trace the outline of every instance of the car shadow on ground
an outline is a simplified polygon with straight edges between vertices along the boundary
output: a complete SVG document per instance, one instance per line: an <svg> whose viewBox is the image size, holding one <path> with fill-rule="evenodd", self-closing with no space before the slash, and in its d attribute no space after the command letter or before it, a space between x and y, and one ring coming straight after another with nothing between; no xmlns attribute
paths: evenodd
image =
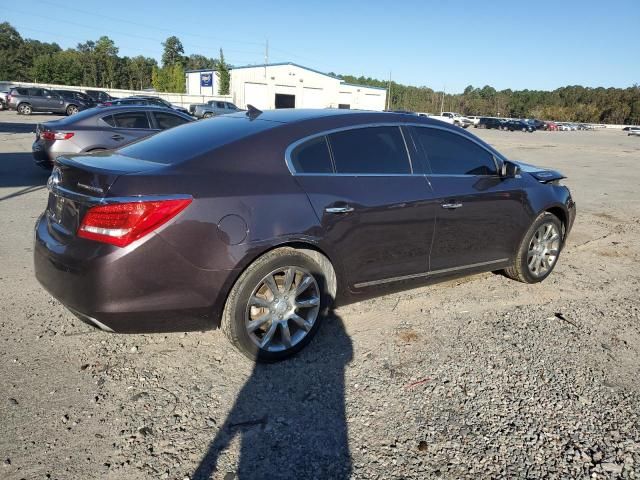
<svg viewBox="0 0 640 480"><path fill-rule="evenodd" d="M36 166L31 153L0 153L0 188L13 187L25 187L20 190L8 194L4 193L0 193L0 201L19 196L37 190L46 188L46 183L51 171Z"/></svg>
<svg viewBox="0 0 640 480"><path fill-rule="evenodd" d="M344 329L342 320L333 313L326 318L316 338L296 357L276 364L255 364L252 374L241 390L231 410L193 475L192 480L208 480L214 472L223 479L278 479L329 478L337 480L350 478L352 470L347 431L344 379L345 368L352 358L352 344ZM240 441L240 454L235 467L222 468L220 460L235 439Z"/></svg>

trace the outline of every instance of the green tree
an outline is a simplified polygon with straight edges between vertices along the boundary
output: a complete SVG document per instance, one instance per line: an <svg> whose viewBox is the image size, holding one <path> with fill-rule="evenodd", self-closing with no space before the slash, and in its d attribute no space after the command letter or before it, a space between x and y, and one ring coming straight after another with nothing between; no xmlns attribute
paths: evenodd
<svg viewBox="0 0 640 480"><path fill-rule="evenodd" d="M162 59L162 63L163 67L172 66L178 63L184 66L185 60L183 56L184 52L183 46L180 40L176 36L172 36L165 39L167 40L161 44L164 48Z"/></svg>
<svg viewBox="0 0 640 480"><path fill-rule="evenodd" d="M204 55L196 54L191 54L186 58L185 69L188 70L213 69L215 67L216 61L215 59L206 57Z"/></svg>
<svg viewBox="0 0 640 480"><path fill-rule="evenodd" d="M23 39L16 29L7 22L4 22L0 24L0 52L2 52L2 57L0 61L0 80L20 80L19 75L21 67L17 55L20 47L23 43Z"/></svg>
<svg viewBox="0 0 640 480"><path fill-rule="evenodd" d="M228 95L230 91L230 66L226 63L223 52L222 48L220 48L220 53L219 58L216 63L216 69L218 73L219 86L218 91L218 95Z"/></svg>

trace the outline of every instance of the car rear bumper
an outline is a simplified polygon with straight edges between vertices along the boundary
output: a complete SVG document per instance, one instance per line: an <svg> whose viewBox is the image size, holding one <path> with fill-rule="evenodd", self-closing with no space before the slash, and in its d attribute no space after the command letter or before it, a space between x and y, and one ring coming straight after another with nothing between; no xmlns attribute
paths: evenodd
<svg viewBox="0 0 640 480"><path fill-rule="evenodd" d="M44 213L37 221L35 229L34 262L36 279L49 293L83 321L104 330L122 333L144 333L178 331L205 330L218 327L227 292L238 271L232 270L203 270L191 264L159 236L153 234L141 244L120 248L82 239L75 239L67 244L60 243L50 230L56 227Z"/></svg>

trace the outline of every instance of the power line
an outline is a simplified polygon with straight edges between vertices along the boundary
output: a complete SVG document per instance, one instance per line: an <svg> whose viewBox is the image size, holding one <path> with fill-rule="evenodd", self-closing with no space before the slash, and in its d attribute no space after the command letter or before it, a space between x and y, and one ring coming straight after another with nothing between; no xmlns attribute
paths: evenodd
<svg viewBox="0 0 640 480"><path fill-rule="evenodd" d="M167 28L150 25L132 21L121 17L115 17L99 13L91 12L73 7L72 10L79 13L83 13L92 17L93 18L97 16L100 17L116 21L120 23L126 23L151 29L159 30L171 33L175 33L175 28ZM262 47L263 43L243 40L227 39L210 35L206 35L186 32L188 33L181 33L181 36L190 36L202 38L209 40L214 39L228 43L236 43L250 45L258 45ZM69 10L69 6L46 0L38 0L39 2L63 8L67 11ZM211 26L209 25L194 23L194 25L199 25L209 27Z"/></svg>

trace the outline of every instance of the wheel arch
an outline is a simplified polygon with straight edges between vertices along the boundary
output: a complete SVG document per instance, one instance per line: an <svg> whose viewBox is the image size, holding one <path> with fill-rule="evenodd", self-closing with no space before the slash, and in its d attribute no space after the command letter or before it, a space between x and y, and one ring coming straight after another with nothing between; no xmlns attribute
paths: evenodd
<svg viewBox="0 0 640 480"><path fill-rule="evenodd" d="M214 324L214 329L219 327L223 312L228 298L234 286L238 281L244 272L258 259L264 255L275 250L290 248L302 252L313 260L320 266L324 273L327 288L332 304L335 303L338 293L339 277L340 279L339 269L328 253L314 242L307 240L287 240L280 243L274 244L266 248L251 252L251 254L246 256L241 267L236 271L234 276L228 283L224 291L219 297L213 310L217 312Z"/></svg>
<svg viewBox="0 0 640 480"><path fill-rule="evenodd" d="M563 233L562 231L563 238L563 242L566 238L568 227L568 223L569 219L568 212L563 207L559 205L555 205L544 209L544 211L552 214L557 217L560 221L562 225Z"/></svg>

